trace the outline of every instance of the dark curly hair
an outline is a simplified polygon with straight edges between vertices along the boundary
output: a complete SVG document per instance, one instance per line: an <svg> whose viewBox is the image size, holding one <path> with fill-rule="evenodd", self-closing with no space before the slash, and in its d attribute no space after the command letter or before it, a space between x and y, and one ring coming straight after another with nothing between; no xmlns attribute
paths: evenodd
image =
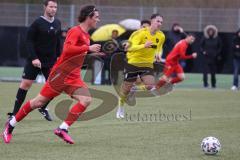
<svg viewBox="0 0 240 160"><path fill-rule="evenodd" d="M57 3L57 0L44 0L43 2L44 6L47 6L50 1Z"/></svg>
<svg viewBox="0 0 240 160"><path fill-rule="evenodd" d="M94 16L94 12L97 11L98 11L95 7L94 5L89 5L82 7L82 9L80 11L78 18L78 20L80 23L83 22L88 18L86 17L90 17L90 18Z"/></svg>

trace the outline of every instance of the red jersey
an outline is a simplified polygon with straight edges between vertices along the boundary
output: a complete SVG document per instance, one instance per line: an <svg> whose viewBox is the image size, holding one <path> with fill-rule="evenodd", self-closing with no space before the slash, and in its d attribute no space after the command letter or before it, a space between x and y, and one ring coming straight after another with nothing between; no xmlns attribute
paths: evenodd
<svg viewBox="0 0 240 160"><path fill-rule="evenodd" d="M166 59L166 64L178 64L179 60L184 59L190 59L194 57L191 55L186 55L186 51L189 44L185 41L187 40L182 40L177 43L175 45L171 52L169 53Z"/></svg>
<svg viewBox="0 0 240 160"><path fill-rule="evenodd" d="M80 26L75 26L68 31L63 48L62 54L61 55L53 67L53 68L50 75L50 82L52 78L52 82L56 76L61 76L62 81L64 78L64 84L73 84L74 86L74 82L80 79L81 79L81 68L84 61L86 55L89 49L90 42L90 38L89 34L83 31Z"/></svg>

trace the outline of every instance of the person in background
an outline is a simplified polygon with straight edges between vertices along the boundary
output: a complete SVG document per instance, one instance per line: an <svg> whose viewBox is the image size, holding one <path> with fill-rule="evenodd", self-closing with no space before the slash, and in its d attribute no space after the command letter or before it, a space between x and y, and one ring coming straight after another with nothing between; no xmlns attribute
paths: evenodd
<svg viewBox="0 0 240 160"><path fill-rule="evenodd" d="M29 56L26 62L22 76L22 80L18 89L12 113L8 113L9 117L16 115L24 101L28 91L31 87L38 74L42 73L46 79L48 79L49 73L61 51L61 23L58 19L54 18L57 11L57 0L44 0L44 12L43 16L38 17L31 25L28 30L27 35L26 45ZM53 121L48 111L47 107L48 103L45 104L45 105L38 109L40 113L44 116L47 121Z"/></svg>
<svg viewBox="0 0 240 160"><path fill-rule="evenodd" d="M239 84L238 76L240 67L240 28L236 33L235 37L233 39L233 71L234 69L233 74L233 85L231 89L231 90L235 91L238 90Z"/></svg>
<svg viewBox="0 0 240 160"><path fill-rule="evenodd" d="M216 62L217 58L220 54L222 49L222 42L218 35L218 30L216 26L212 25L209 25L204 28L204 35L201 41L200 48L201 52L203 55L203 85L206 89L207 88L209 87L208 80L208 75L209 71L211 75L211 86L212 88L216 88L216 67L217 69Z"/></svg>
<svg viewBox="0 0 240 160"><path fill-rule="evenodd" d="M151 23L149 20L143 20L142 19L140 28L143 28L150 27Z"/></svg>
<svg viewBox="0 0 240 160"><path fill-rule="evenodd" d="M166 42L164 47L164 51L163 58L168 56L166 55L171 52L171 51L175 45L177 43L181 40L185 38L186 36L186 35L183 29L179 23L173 23L171 30L170 30L166 36ZM180 63L180 64L184 69L186 65L186 64L185 60L181 60Z"/></svg>
<svg viewBox="0 0 240 160"><path fill-rule="evenodd" d="M190 55L186 55L187 50L188 46L192 44L195 40L195 39L194 35L190 34L186 36L186 38L178 42L172 50L168 55L166 59L166 62L164 68L163 75L158 82L156 86L157 89L161 88L161 87L167 83L175 84L181 82L185 79L185 75L183 69L179 63L180 60L183 59L194 59L197 57L197 53L195 52Z"/></svg>
<svg viewBox="0 0 240 160"><path fill-rule="evenodd" d="M102 76L101 74L102 79L101 77L102 81L101 84L104 84L111 85L111 81L110 68L111 59L113 55L117 50L113 50L113 51L106 54L106 56L102 57L102 58L104 62ZM114 42L118 43L117 39L119 35L119 34L118 30L114 29L115 30L112 30L111 40ZM107 76L105 75L107 74ZM107 73L106 72L107 70Z"/></svg>

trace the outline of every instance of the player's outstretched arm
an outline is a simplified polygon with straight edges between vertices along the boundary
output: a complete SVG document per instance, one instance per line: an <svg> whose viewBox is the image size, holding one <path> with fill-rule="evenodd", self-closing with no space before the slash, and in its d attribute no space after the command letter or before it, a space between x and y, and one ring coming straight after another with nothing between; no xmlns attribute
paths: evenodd
<svg viewBox="0 0 240 160"><path fill-rule="evenodd" d="M92 52L97 52L95 53L100 52L101 46L100 44L94 44L90 46L89 47L89 51Z"/></svg>
<svg viewBox="0 0 240 160"><path fill-rule="evenodd" d="M180 52L181 55L181 58L184 59L189 59L196 58L197 57L197 53L194 52L194 53L190 55L186 55L186 50L187 48L186 47L182 47L180 50L181 54Z"/></svg>
<svg viewBox="0 0 240 160"><path fill-rule="evenodd" d="M146 44L142 43L142 41L144 37L144 35L142 31L140 29L139 31L135 31L130 37L128 41L129 45L128 47L128 51L132 51L131 52L139 50L148 47L146 46L151 46L151 44L149 43Z"/></svg>
<svg viewBox="0 0 240 160"><path fill-rule="evenodd" d="M89 51L92 52L91 55L98 56L104 56L107 55L103 52L100 52L101 48L101 45L99 44L94 44L90 46L89 47Z"/></svg>
<svg viewBox="0 0 240 160"><path fill-rule="evenodd" d="M89 50L89 45L85 44L81 45L77 45L79 40L80 37L81 39L81 35L75 32L73 31L75 30L70 30L64 44L63 52L67 53L67 54L72 56L82 54L86 54Z"/></svg>

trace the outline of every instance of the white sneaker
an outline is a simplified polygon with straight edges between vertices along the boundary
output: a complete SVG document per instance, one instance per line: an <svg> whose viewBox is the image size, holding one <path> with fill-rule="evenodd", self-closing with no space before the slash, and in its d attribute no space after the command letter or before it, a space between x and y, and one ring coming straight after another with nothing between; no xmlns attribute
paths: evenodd
<svg viewBox="0 0 240 160"><path fill-rule="evenodd" d="M119 119L124 118L124 108L122 107L118 107L116 114L116 118Z"/></svg>
<svg viewBox="0 0 240 160"><path fill-rule="evenodd" d="M232 86L231 89L233 91L237 91L239 89L235 86Z"/></svg>

